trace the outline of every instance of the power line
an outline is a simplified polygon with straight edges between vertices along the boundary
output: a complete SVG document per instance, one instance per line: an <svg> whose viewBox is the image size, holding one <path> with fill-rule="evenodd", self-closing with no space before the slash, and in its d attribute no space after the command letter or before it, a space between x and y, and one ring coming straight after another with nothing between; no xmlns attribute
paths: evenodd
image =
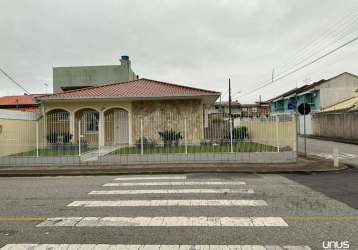
<svg viewBox="0 0 358 250"><path fill-rule="evenodd" d="M322 45L323 42L324 44L324 39L329 38L331 34L335 33L338 29L341 31L336 34L336 36L340 35L342 31L343 31L350 26L357 27L354 23L357 21L357 17L358 12L356 10L352 12L351 12L331 26L330 28L322 33L318 36L318 39L314 38L300 49L293 53L291 53L291 56L287 56L281 64L282 65L277 65L278 69L283 67L292 61L295 62L303 57L303 55L310 53L308 52L313 52L313 49L317 47L317 45ZM295 58L290 60L289 57Z"/></svg>
<svg viewBox="0 0 358 250"><path fill-rule="evenodd" d="M358 37L356 37L335 48L313 60L293 70L289 71L289 72L278 77L272 81L268 82L257 88L256 88L249 92L240 96L246 96L251 94L278 81L283 79L305 68L328 56L346 46L352 43L357 40L358 40Z"/></svg>
<svg viewBox="0 0 358 250"><path fill-rule="evenodd" d="M30 92L24 88L21 84L16 81L1 68L0 67L0 71L12 82L24 91L25 93L30 94Z"/></svg>
<svg viewBox="0 0 358 250"><path fill-rule="evenodd" d="M357 21L357 17L358 12L355 10L351 12L334 24L327 30L320 35L323 37L318 37L318 39L313 39L296 52L290 54L294 57L289 61L287 56L285 60L273 69L278 69L279 75L283 74L290 71L293 68L298 66L314 56L319 54L327 49L339 41L347 37L355 32L357 27L355 23ZM339 30L337 28L341 29L336 35L332 37L334 40L323 41L326 37L329 38L331 34ZM322 45L322 43L326 45L323 49L316 50L317 45ZM268 81L269 77L261 78L260 82L261 81ZM271 82L273 77L270 75Z"/></svg>

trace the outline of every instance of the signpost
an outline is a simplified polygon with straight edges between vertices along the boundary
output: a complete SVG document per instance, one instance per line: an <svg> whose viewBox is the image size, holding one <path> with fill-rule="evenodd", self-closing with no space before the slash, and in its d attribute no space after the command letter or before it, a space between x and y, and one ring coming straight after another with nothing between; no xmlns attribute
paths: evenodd
<svg viewBox="0 0 358 250"><path fill-rule="evenodd" d="M306 114L308 114L312 111L311 110L310 104L304 102L298 106L298 111L302 116L303 114L304 120L304 154L306 158L307 156L307 148L306 131Z"/></svg>

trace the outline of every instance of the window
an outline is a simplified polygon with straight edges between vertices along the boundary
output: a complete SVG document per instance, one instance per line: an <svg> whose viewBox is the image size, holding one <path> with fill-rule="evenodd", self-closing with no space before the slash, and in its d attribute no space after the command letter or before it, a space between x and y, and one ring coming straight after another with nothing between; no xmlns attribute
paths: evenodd
<svg viewBox="0 0 358 250"><path fill-rule="evenodd" d="M86 111L84 112L85 122L86 122L85 127L87 132L97 132L98 130L98 126L99 116L98 112L94 111Z"/></svg>

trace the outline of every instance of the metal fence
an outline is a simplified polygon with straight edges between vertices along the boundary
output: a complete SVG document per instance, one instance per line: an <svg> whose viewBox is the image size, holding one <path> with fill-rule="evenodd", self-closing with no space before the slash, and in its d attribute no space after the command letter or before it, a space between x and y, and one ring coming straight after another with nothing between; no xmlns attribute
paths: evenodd
<svg viewBox="0 0 358 250"><path fill-rule="evenodd" d="M65 112L54 112L40 118L28 120L6 120L7 126L4 122L0 135L0 165L30 165L53 164L59 165L78 164L126 164L201 162L245 162L252 163L256 162L265 163L294 161L296 157L296 125L294 117L286 115L261 118L239 118L231 119L225 114L211 114L202 117L196 114L175 115L171 113L158 113L147 116L129 116L128 112L120 109L116 109L104 114L102 118L96 112L84 112L72 118Z"/></svg>

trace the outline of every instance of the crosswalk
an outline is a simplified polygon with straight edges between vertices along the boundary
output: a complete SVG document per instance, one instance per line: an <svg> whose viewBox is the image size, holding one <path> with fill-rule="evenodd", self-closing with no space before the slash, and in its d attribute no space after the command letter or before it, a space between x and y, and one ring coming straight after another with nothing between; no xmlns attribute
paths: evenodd
<svg viewBox="0 0 358 250"><path fill-rule="evenodd" d="M188 207L199 210L203 208L218 207L259 207L264 208L269 206L266 200L247 199L247 196L255 195L255 190L242 180L210 180L188 179L186 175L139 175L118 177L112 180L112 182L103 184L101 189L88 192L89 199L73 201L67 204L67 208L75 208L90 210L94 208L121 207L137 208L144 207L162 207L172 209L174 214L180 207ZM157 227L200 227L211 228L226 227L259 228L263 230L273 228L289 229L289 225L282 217L268 216L209 216L205 215L201 216L155 216L149 216L142 213L143 209L139 209L135 216L128 217L124 216L117 217L108 215L103 217L99 216L69 217L50 217L35 226L39 228L75 228L97 228L102 227L136 228L140 227L144 228L151 227L153 231ZM217 249L258 250L310 250L310 246L296 245L261 245L253 243L253 245L201 245L183 244L173 245L160 244L156 245L150 244L32 244L10 244L3 246L0 250L44 250L73 250L77 249L86 250L116 250L128 249L143 250L150 249L163 250L167 249L190 250L202 249L213 250ZM192 198L196 197L207 197L200 194L213 194L219 198L214 199ZM226 194L238 194L234 197L245 195L245 199L229 199ZM180 199L168 199L171 195L180 195ZM157 199L152 199L155 193ZM137 199L144 196L149 198Z"/></svg>

